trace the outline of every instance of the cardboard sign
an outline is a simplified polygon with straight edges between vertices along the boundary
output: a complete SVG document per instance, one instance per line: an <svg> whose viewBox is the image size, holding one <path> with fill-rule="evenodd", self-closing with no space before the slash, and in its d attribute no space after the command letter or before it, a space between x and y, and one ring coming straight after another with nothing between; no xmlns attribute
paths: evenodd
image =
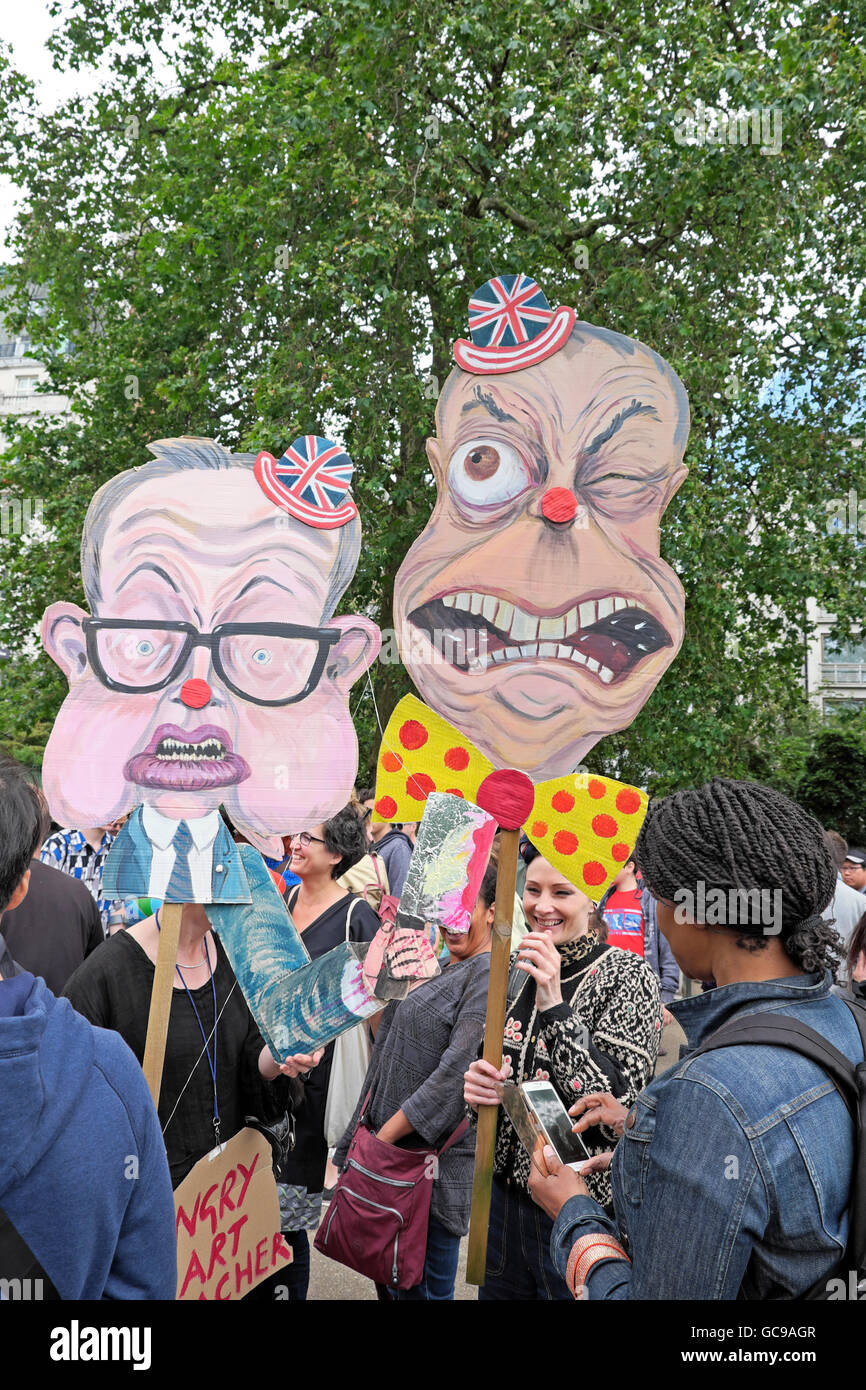
<svg viewBox="0 0 866 1390"><path fill-rule="evenodd" d="M156 897L167 902L249 901L249 893L232 840L218 814L221 805L249 841L274 855L281 851L275 836L307 828L335 814L349 799L357 768L357 743L348 707L349 689L375 659L382 636L366 617L333 615L354 574L361 543L360 520L347 492L352 462L330 442L309 435L293 453L308 462L296 484L281 471L269 492L251 454L233 454L212 440L185 437L153 443L154 460L113 476L93 497L84 523L81 576L91 613L69 602L52 603L43 617L42 644L70 682L44 755L43 780L52 815L64 826L103 826L139 807L118 836L104 870L111 895Z"/></svg>
<svg viewBox="0 0 866 1390"><path fill-rule="evenodd" d="M395 934L383 927L371 943L343 942L312 962L285 904L259 854L248 845L238 848L253 895L250 905L208 904L207 915L223 944L254 1019L275 1058L281 1061L297 1053L315 1051L381 1010L386 999L405 996L412 982L439 973L428 939L413 930ZM368 950L377 962L373 979L365 971Z"/></svg>
<svg viewBox="0 0 866 1390"><path fill-rule="evenodd" d="M450 795L432 793L427 800L397 912L397 925L422 930L427 924L456 933L468 932L497 827L495 819L472 802Z"/></svg>
<svg viewBox="0 0 866 1390"><path fill-rule="evenodd" d="M393 596L400 653L426 703L465 733L497 768L516 768L539 780L572 772L601 737L630 724L679 650L684 634L684 592L675 574L660 556L660 518L687 473L682 461L689 430L688 398L679 377L661 357L638 341L575 319L573 310L551 309L536 283L525 275L502 275L480 287L470 301L471 338L455 345L456 362L436 405L436 435L426 445L437 487L436 509L399 569Z"/></svg>
<svg viewBox="0 0 866 1390"><path fill-rule="evenodd" d="M630 856L646 812L648 798L644 791L609 778L580 773L533 784L526 779L529 798L521 813L522 829L538 850L562 875L596 902ZM476 802L493 809L499 784L516 774L496 770L461 732L412 696L407 696L395 707L384 733L379 757L373 820L409 820L409 812L447 790L442 800L455 803Z"/></svg>
<svg viewBox="0 0 866 1390"><path fill-rule="evenodd" d="M237 1300L268 1276L292 1262L292 1253L281 1235L279 1200L272 1168L270 1143L259 1132L245 1127L223 1146L200 1160L175 1191L178 1263L178 1300Z"/></svg>

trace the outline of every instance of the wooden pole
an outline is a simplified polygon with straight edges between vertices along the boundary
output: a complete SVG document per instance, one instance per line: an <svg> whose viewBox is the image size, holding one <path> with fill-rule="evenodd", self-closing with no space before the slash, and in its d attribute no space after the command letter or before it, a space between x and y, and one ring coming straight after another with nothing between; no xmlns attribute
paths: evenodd
<svg viewBox="0 0 866 1390"><path fill-rule="evenodd" d="M143 1071L155 1106L158 1106L164 1060L169 1019L173 994L175 971L183 904L166 902L160 910L160 928L158 950L150 1006L143 1064Z"/></svg>
<svg viewBox="0 0 866 1390"><path fill-rule="evenodd" d="M500 830L500 850L497 870L495 910L491 951L488 998L484 1033L483 1058L497 1068L501 1067L507 995L508 971L512 932L520 828ZM485 1279L488 1230L496 1134L499 1106L479 1106L467 1264L467 1282L481 1286Z"/></svg>

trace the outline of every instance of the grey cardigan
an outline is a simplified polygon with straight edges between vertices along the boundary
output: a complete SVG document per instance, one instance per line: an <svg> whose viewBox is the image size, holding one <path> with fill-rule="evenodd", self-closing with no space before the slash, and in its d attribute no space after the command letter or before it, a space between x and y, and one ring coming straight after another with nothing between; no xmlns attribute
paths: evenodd
<svg viewBox="0 0 866 1390"><path fill-rule="evenodd" d="M366 1115L375 1131L401 1108L416 1133L401 1142L401 1146L440 1147L464 1117L463 1074L477 1057L485 1020L490 956L486 953L446 966L441 975L418 986L405 1000L388 1004L381 1019L370 1064L353 1118L334 1154L334 1164L342 1169L367 1093L371 1093ZM440 1158L432 1192L431 1213L451 1234L462 1235L468 1230L475 1142L472 1129Z"/></svg>

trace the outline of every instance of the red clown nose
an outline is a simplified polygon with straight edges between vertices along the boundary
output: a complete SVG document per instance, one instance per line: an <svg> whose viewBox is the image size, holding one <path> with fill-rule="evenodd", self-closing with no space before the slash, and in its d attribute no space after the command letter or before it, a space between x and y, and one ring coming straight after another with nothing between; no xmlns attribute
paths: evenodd
<svg viewBox="0 0 866 1390"><path fill-rule="evenodd" d="M578 509L578 503L573 493L567 488L555 487L546 492L541 501L541 509L544 516L548 521L555 523L562 523L572 521Z"/></svg>
<svg viewBox="0 0 866 1390"><path fill-rule="evenodd" d="M188 707L196 709L202 708L209 703L211 696L211 688L205 680L197 678L186 680L180 690L181 701Z"/></svg>

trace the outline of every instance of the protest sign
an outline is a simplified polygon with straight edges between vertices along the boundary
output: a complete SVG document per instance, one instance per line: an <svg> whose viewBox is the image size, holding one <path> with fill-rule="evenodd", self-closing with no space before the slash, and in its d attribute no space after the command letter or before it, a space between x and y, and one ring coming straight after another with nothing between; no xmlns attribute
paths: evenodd
<svg viewBox="0 0 866 1390"><path fill-rule="evenodd" d="M178 1263L178 1300L237 1300L268 1276L291 1263L292 1253L281 1235L279 1200L271 1163L271 1148L265 1136L246 1127L225 1144L200 1160L175 1191Z"/></svg>
<svg viewBox="0 0 866 1390"><path fill-rule="evenodd" d="M435 509L395 577L394 611L401 656L431 708L465 736L475 754L489 760L488 797L477 802L496 816L502 830L483 1058L500 1066L511 918L520 825L548 859L590 895L609 877L611 855L586 857L586 832L621 852L628 845L619 823L637 821L636 788L584 817L584 844L573 829L550 833L554 814L574 793L549 781L572 774L601 736L629 726L680 648L684 633L684 594L678 578L660 556L660 518L686 475L683 459L689 428L688 398L679 377L661 357L638 341L577 320L573 308L552 309L536 281L523 273L498 275L479 287L469 301L470 338L454 343L454 367L436 402L436 435L426 444L438 491ZM469 1281L483 1284L496 1109L480 1108L468 1267ZM456 793L461 783L444 784L425 769L424 776L404 779L403 792L420 801L432 790ZM404 798L381 792L379 818L395 820L384 808ZM402 750L388 748L400 765L392 770L402 775ZM584 883L572 876L580 858Z"/></svg>
<svg viewBox="0 0 866 1390"><path fill-rule="evenodd" d="M92 498L84 523L81 554L82 581L91 613L65 600L51 605L43 616L42 644L70 683L44 753L43 782L52 815L65 826L102 826L131 813L118 834L102 872L104 897L149 896L163 900L167 909L152 997L145 1074L157 1100L182 904L250 902L249 884L221 806L239 831L263 852L282 853L278 836L333 816L348 801L357 768L357 742L348 707L349 689L375 659L382 638L376 625L365 617L333 615L355 571L361 543L360 521L349 491L353 461L332 441L310 434L295 440L282 457L233 453L211 439L184 437L155 442L150 462L115 474Z"/></svg>
<svg viewBox="0 0 866 1390"><path fill-rule="evenodd" d="M536 282L526 275L495 276L471 296L469 318L472 341L460 340L436 409L436 434L426 445L437 487L437 506L398 570L393 596L400 653L426 703L464 732L497 768L516 768L537 779L571 772L604 734L629 726L674 658L684 635L684 590L659 551L661 516L688 472L682 463L689 427L688 399L679 377L661 357L637 340L579 321L569 308L551 309Z"/></svg>

